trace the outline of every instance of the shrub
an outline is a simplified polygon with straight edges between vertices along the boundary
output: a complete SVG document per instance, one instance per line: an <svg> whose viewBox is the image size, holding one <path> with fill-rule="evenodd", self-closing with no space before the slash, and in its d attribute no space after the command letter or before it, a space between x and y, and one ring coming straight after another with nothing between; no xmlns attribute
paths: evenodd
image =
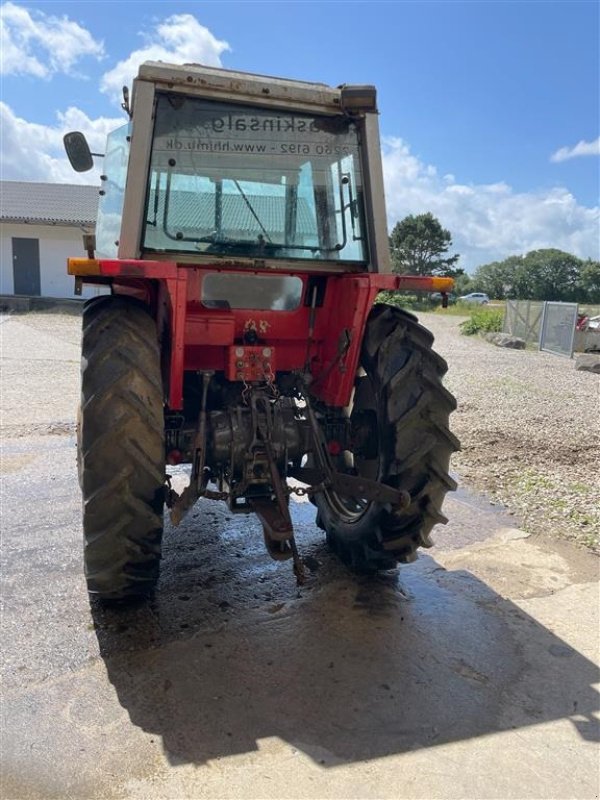
<svg viewBox="0 0 600 800"><path fill-rule="evenodd" d="M471 310L469 318L460 324L461 333L468 335L473 335L477 333L498 332L502 331L504 314L503 309L477 307Z"/></svg>
<svg viewBox="0 0 600 800"><path fill-rule="evenodd" d="M411 293L400 291L381 291L376 298L376 302L384 303L394 305L401 308L413 311L433 311L440 302L432 299L430 293Z"/></svg>

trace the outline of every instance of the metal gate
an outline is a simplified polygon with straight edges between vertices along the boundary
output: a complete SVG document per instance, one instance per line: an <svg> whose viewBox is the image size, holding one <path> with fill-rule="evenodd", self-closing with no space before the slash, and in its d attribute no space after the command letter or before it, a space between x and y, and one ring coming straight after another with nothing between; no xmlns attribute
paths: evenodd
<svg viewBox="0 0 600 800"><path fill-rule="evenodd" d="M574 303L551 302L544 302L544 307L540 331L539 349L556 354L571 357L573 352L574 339L578 316L578 304Z"/></svg>

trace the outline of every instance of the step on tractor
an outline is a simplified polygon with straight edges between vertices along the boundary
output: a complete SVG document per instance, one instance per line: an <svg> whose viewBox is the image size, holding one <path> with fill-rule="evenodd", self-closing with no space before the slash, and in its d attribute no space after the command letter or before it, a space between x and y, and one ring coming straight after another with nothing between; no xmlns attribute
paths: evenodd
<svg viewBox="0 0 600 800"><path fill-rule="evenodd" d="M355 571L374 572L415 560L418 547L429 547L432 526L446 521L441 509L446 491L457 488L448 471L451 453L459 446L447 423L456 401L441 383L448 364L432 350L433 336L408 312L376 301L381 290L451 291L452 279L395 275L391 272L375 89L367 85L330 86L204 67L147 62L141 65L131 93L123 89L127 123L106 138L96 234L84 236L85 257L68 259L77 295L86 283L109 288L86 303L83 312L81 399L78 427L78 469L83 498L84 560L89 593L107 601L151 593L158 580L165 505L175 526L200 498L227 502L231 514L256 513L262 524L267 552L276 560L291 559L298 583L304 580L303 562L294 538L289 496L308 495L330 548ZM74 131L64 138L71 166L82 172L93 167L93 157L83 134ZM189 485L179 493L171 486L168 465L189 464Z"/></svg>

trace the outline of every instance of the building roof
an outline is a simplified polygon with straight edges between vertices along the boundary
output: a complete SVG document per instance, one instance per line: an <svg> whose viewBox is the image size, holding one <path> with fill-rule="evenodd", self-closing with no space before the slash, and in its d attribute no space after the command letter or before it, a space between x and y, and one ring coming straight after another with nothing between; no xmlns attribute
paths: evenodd
<svg viewBox="0 0 600 800"><path fill-rule="evenodd" d="M0 220L7 222L52 225L92 226L96 222L99 194L98 187L89 185L7 181L0 181Z"/></svg>

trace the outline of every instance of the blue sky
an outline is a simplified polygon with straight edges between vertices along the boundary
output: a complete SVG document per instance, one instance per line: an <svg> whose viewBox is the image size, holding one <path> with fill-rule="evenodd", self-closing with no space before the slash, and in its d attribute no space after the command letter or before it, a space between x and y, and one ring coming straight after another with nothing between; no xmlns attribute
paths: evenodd
<svg viewBox="0 0 600 800"><path fill-rule="evenodd" d="M338 84L342 82L374 83L378 86L389 224L408 214L432 210L450 230L465 267L542 246L555 246L598 259L599 131L599 5L594 2L250 2L92 2L5 2L1 93L4 135L1 168L4 179L74 181L60 150L62 131L70 126L84 129L96 146L119 118L116 86L130 74L137 59L153 54L177 62L196 60L232 68Z"/></svg>

